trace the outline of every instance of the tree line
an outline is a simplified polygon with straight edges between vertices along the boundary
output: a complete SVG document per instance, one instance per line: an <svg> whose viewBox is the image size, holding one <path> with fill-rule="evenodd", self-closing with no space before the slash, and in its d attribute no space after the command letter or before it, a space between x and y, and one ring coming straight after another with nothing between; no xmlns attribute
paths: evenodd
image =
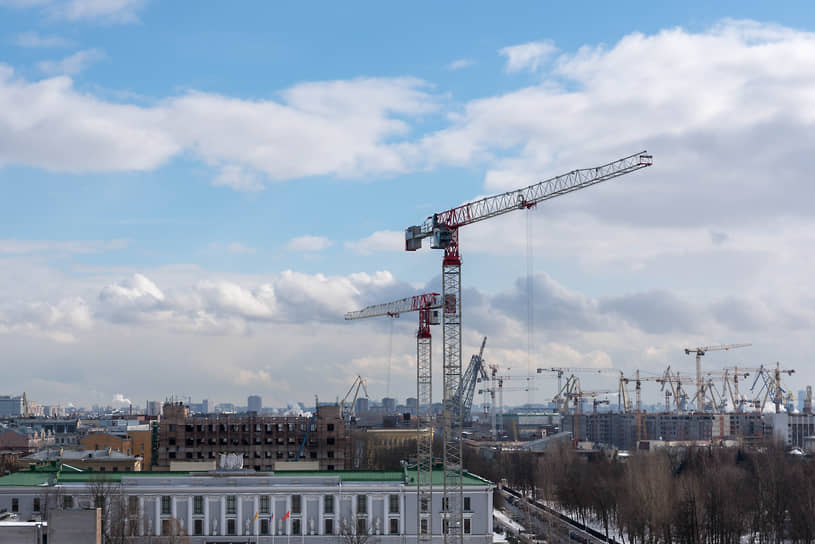
<svg viewBox="0 0 815 544"><path fill-rule="evenodd" d="M604 528L606 535L628 544L739 544L745 541L758 544L815 543L815 460L790 456L780 447L768 444L754 449L706 448L636 453L625 460L608 455L582 456L564 444L551 448L543 455L526 452L496 453L488 459L472 448L465 456L465 468L496 482L504 479L515 489L526 492L537 499L550 501L583 523L591 521Z"/></svg>

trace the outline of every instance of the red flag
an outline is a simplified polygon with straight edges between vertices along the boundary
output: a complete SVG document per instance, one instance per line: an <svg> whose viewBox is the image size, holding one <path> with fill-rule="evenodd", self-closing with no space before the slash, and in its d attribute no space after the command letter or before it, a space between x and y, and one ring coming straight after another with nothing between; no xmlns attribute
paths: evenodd
<svg viewBox="0 0 815 544"><path fill-rule="evenodd" d="M287 520L290 516L290 512L287 511L285 515L284 515L282 519L283 521Z"/></svg>

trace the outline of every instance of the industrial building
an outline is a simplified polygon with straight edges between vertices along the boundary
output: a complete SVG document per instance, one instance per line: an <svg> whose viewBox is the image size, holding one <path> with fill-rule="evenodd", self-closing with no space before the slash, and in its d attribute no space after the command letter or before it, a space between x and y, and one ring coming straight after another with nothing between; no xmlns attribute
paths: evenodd
<svg viewBox="0 0 815 544"><path fill-rule="evenodd" d="M111 512L106 523L115 524L127 537L126 542L143 542L145 537L183 535L190 544L212 542L211 536L229 536L228 542L272 543L275 536L298 537L297 542L336 543L339 535L375 535L378 542L395 544L416 538L418 530L432 531L432 542L442 542L446 515L442 510L441 471L434 472L434 492L424 514L417 513L416 470L405 466L401 471L305 472L262 473L240 470L221 470L204 473L153 473L107 474L106 490ZM99 473L53 469L24 471L0 478L0 509L15 513L24 521L48 518L49 507L71 511L92 506L92 492L99 490ZM463 476L464 543L485 544L492 542L492 483L466 472Z"/></svg>
<svg viewBox="0 0 815 544"><path fill-rule="evenodd" d="M163 406L163 416L159 425L154 468L167 467L175 460L193 461L217 459L220 453L232 453L242 455L247 466L259 471L274 471L276 464L294 461L301 459L318 463L321 470L341 470L350 468L350 442L339 406L320 406L314 416L277 416L254 414L223 414L190 415L189 407L180 403L168 403Z"/></svg>

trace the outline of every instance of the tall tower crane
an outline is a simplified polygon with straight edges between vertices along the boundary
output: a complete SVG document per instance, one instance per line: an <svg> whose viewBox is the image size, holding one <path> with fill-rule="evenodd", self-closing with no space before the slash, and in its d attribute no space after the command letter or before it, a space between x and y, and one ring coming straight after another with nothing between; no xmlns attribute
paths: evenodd
<svg viewBox="0 0 815 544"><path fill-rule="evenodd" d="M417 529L422 527L422 519L426 520L427 532L417 530L417 541L430 541L432 537L432 516L429 511L421 506L432 504L432 432L425 432L426 428L432 428L432 343L430 326L440 324L439 311L442 305L439 293L428 293L368 307L361 310L345 314L345 319L350 320L384 316L396 317L402 313L418 311L417 348L417 524Z"/></svg>
<svg viewBox="0 0 815 544"><path fill-rule="evenodd" d="M638 441L647 440L647 429L644 428L642 417L641 396L641 385L643 381L653 381L664 385L667 380L665 375L655 376L641 376L639 370L636 370L635 378L636 402L636 421ZM620 388L621 392L624 391L624 384L628 384L631 380L625 377L620 373Z"/></svg>
<svg viewBox="0 0 815 544"><path fill-rule="evenodd" d="M693 348L686 348L684 351L686 355L693 353L696 355L696 382L697 390L696 399L697 411L701 412L704 411L705 387L705 383L701 368L701 357L705 355L707 351L727 350L750 346L753 344L732 344L728 345L709 346Z"/></svg>
<svg viewBox="0 0 815 544"><path fill-rule="evenodd" d="M597 167L577 170L516 190L480 199L430 216L422 224L408 227L405 232L405 249L412 252L421 248L423 238L432 238L431 248L445 250L442 265L442 291L444 304L442 313L443 335L443 462L444 466L443 485L443 503L446 507L447 530L443 531L445 544L457 540L463 544L463 478L461 434L462 425L452 404L461 379L462 366L461 357L461 260L459 250L459 228L517 210L530 209L540 203L635 171L653 164L652 156L644 151Z"/></svg>

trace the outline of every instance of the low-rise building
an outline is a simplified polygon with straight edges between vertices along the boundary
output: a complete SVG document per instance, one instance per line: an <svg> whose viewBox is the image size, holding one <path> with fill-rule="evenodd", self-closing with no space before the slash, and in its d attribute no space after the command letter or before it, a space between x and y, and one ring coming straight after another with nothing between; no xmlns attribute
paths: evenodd
<svg viewBox="0 0 815 544"><path fill-rule="evenodd" d="M142 459L131 455L110 450L80 450L52 449L37 452L19 459L18 464L23 471L33 465L37 466L63 464L78 470L88 470L98 472L133 472L142 470Z"/></svg>
<svg viewBox="0 0 815 544"><path fill-rule="evenodd" d="M259 473L250 471L217 471L206 473L167 473L107 474L103 481L98 474L65 470L30 470L0 478L0 510L16 511L22 519L47 518L50 508L70 510L92 506L102 490L108 510L105 530L112 534L118 531L126 535L125 542L144 542L150 537L181 535L191 544L218 542L272 544L275 538L295 536L298 542L316 544L336 543L344 535L373 535L380 544L400 544L417 536L417 530L432 530L432 543L442 542L445 514L442 510L441 470L434 472L434 490L431 502L421 509L417 501L415 470L405 467L399 471L354 471ZM465 472L463 503L464 513L462 530L465 544L487 544L492 542L492 483Z"/></svg>

